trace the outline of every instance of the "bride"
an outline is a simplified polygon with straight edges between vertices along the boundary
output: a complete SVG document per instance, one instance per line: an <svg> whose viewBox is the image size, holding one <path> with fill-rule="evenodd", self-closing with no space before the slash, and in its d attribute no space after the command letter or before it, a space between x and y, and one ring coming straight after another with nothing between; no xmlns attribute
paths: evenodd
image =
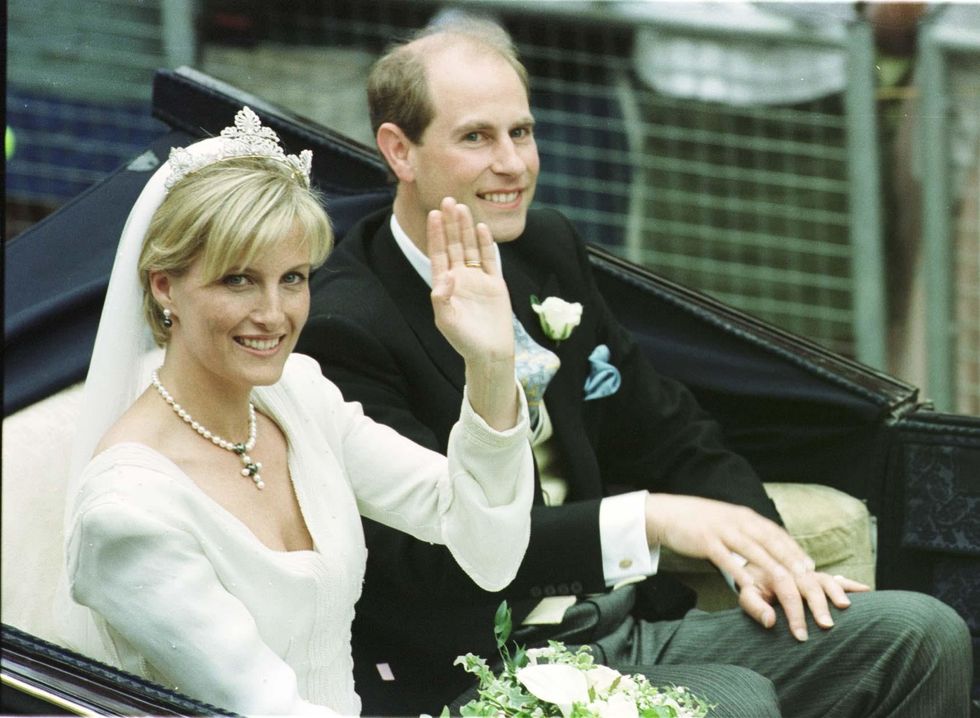
<svg viewBox="0 0 980 718"><path fill-rule="evenodd" d="M211 704L250 714L359 714L360 703L353 686L350 629L367 556L358 513L426 540L446 544L473 580L486 590L499 590L513 578L527 545L533 476L524 396L515 380L510 305L488 230L449 197L429 216L429 253L434 267L432 300L438 327L466 362L467 390L446 458L431 452L364 417L358 404L347 404L310 358L291 353L308 314L310 272L324 260L332 238L328 220L309 184L311 154L285 155L276 136L246 107L221 135L172 152L138 198L123 231L90 368L66 511L67 568L63 633L69 646Z"/></svg>

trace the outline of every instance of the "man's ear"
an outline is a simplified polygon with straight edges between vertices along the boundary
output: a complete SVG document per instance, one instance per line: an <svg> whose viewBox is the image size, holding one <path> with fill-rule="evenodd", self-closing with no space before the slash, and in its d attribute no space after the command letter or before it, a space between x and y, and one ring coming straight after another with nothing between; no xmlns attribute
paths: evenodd
<svg viewBox="0 0 980 718"><path fill-rule="evenodd" d="M149 274L149 284L150 290L157 304L162 308L171 308L172 302L171 292L172 288L171 278L166 272L160 271L151 271Z"/></svg>
<svg viewBox="0 0 980 718"><path fill-rule="evenodd" d="M392 172L400 182L410 182L414 180L415 171L411 161L411 155L414 144L407 137L399 126L390 122L380 124L376 136L376 143Z"/></svg>

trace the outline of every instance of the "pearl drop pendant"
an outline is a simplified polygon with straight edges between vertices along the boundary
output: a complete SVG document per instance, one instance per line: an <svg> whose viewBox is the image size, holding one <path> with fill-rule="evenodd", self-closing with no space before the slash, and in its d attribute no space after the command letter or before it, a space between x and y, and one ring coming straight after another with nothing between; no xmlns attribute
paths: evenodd
<svg viewBox="0 0 980 718"><path fill-rule="evenodd" d="M158 371L154 370L151 376L152 385L178 416L203 438L222 448L238 455L243 464L241 475L251 479L258 490L264 489L265 484L261 477L260 472L262 466L261 462L254 462L248 453L255 447L257 436L257 422L255 408L253 403L249 402L249 437L245 443L234 443L224 439L210 431L191 417L191 415L176 402L159 380Z"/></svg>

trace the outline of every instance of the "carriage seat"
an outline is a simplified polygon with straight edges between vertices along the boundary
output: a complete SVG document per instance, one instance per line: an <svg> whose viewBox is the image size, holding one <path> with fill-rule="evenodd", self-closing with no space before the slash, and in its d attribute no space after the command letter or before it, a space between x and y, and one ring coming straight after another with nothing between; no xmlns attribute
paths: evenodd
<svg viewBox="0 0 980 718"><path fill-rule="evenodd" d="M2 427L2 560L0 564L0 616L3 622L51 642L60 643L56 634L53 612L55 593L63 563L63 514L73 438L81 405L83 383L78 383L6 417Z"/></svg>

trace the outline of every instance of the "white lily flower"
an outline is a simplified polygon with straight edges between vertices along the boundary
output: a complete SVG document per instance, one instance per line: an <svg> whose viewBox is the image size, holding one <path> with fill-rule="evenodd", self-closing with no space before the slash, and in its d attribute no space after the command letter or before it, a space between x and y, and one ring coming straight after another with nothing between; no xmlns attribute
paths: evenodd
<svg viewBox="0 0 980 718"><path fill-rule="evenodd" d="M618 685L617 690L622 692L631 693L637 690L638 684L632 675L623 675Z"/></svg>
<svg viewBox="0 0 980 718"><path fill-rule="evenodd" d="M618 679L622 680L623 676L617 671L604 665L594 665L586 672L586 676L589 686L594 689L598 693L605 693L609 691L613 683Z"/></svg>
<svg viewBox="0 0 980 718"><path fill-rule="evenodd" d="M531 665L536 665L540 657L549 657L553 654L553 650L549 647L538 647L536 648L530 648L526 650L526 655Z"/></svg>
<svg viewBox="0 0 980 718"><path fill-rule="evenodd" d="M525 666L516 672L517 679L529 692L540 700L557 705L564 717L570 713L573 703L585 703L589 700L588 691L588 682L585 675L575 667L563 664L542 664Z"/></svg>
<svg viewBox="0 0 980 718"><path fill-rule="evenodd" d="M622 694L617 693L610 697L605 703L599 707L599 718L638 718L638 710L633 700Z"/></svg>

